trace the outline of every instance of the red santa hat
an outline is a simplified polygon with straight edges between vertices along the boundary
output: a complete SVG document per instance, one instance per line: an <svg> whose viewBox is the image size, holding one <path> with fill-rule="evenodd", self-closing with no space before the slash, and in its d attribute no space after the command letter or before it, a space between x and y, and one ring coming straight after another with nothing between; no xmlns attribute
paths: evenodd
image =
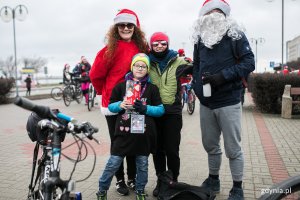
<svg viewBox="0 0 300 200"><path fill-rule="evenodd" d="M230 9L231 11L229 4L224 0L205 0L201 9L200 10L199 16L202 16L211 11L215 9L219 9L227 16L231 15L230 14Z"/></svg>
<svg viewBox="0 0 300 200"><path fill-rule="evenodd" d="M135 12L132 11L128 9L122 9L116 16L114 19L114 24L123 23L131 23L138 27L140 27L140 25L138 17Z"/></svg>

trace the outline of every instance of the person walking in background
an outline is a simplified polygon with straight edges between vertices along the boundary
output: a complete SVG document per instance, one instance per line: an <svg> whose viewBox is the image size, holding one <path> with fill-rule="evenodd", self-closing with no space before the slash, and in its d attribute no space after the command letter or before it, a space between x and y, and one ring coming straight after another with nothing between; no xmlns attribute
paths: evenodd
<svg viewBox="0 0 300 200"><path fill-rule="evenodd" d="M219 174L221 163L222 153L220 145L220 136L223 134L225 152L228 159L231 173L233 181L233 185L228 198L230 200L244 200L244 195L242 185L244 171L244 157L241 145L241 122L242 108L241 106L242 78L246 78L255 68L254 56L247 39L243 31L234 20L229 17L231 8L225 0L206 0L200 10L199 17L195 24L195 31L193 36L195 40L194 54L193 59L194 64L193 79L193 87L196 94L200 101L200 120L203 146L208 155L209 176L201 185L214 193L220 192L220 183ZM207 84L211 85L211 95L204 96L204 91L203 86Z"/></svg>
<svg viewBox="0 0 300 200"><path fill-rule="evenodd" d="M169 38L165 33L157 32L151 36L150 41L151 51L149 56L151 61L150 76L151 81L157 86L159 87L160 93L165 110L165 114L161 117L157 118L156 122L158 131L158 136L157 140L158 146L156 151L153 156L154 163L157 176L168 169L172 171L173 175L174 181L178 180L180 165L179 149L181 137L182 119L182 111L180 93L181 85L179 80L181 76L192 72L192 65L182 57L178 57L178 53L176 51L169 49ZM157 184L153 192L153 196L157 196L159 191L159 185Z"/></svg>
<svg viewBox="0 0 300 200"><path fill-rule="evenodd" d="M30 96L31 90L31 86L32 80L30 74L28 74L28 75L24 81L26 84L27 91L26 92L26 96Z"/></svg>
<svg viewBox="0 0 300 200"><path fill-rule="evenodd" d="M108 107L111 112L118 113L113 142L111 149L111 155L107 163L102 175L99 180L99 190L97 193L98 200L103 200L107 198L107 192L114 174L119 168L125 156L131 155L135 157L137 175L136 176L136 200L146 200L146 195L144 190L148 180L148 157L150 153L155 151L156 141L156 127L153 117L160 117L164 112L164 107L163 107L157 86L150 83L148 74L150 62L148 56L142 53L139 53L133 57L131 65L132 72L126 75L125 81L120 83L115 86L111 94L110 103ZM132 110L132 105L128 99L123 97L127 96L127 81L134 82L140 85L140 96L135 101Z"/></svg>
<svg viewBox="0 0 300 200"><path fill-rule="evenodd" d="M85 56L81 56L81 61L77 64L73 70L73 73L76 77L76 75L80 75L81 77L81 88L83 95L85 98L85 102L87 105L88 101L88 93L90 81L89 74L91 67L90 63L87 60Z"/></svg>
<svg viewBox="0 0 300 200"><path fill-rule="evenodd" d="M107 45L99 51L94 61L90 74L91 81L96 90L98 95L102 95L101 112L106 118L111 141L111 146L113 146L113 141L117 117L117 113L109 112L108 106L111 93L116 84L124 81L125 76L130 70L131 60L134 55L140 52L145 54L148 50L148 48L144 33L140 28L140 23L136 13L128 9L123 9L114 17L114 23L111 27L106 36ZM126 156L128 181L127 182L128 187L135 189L135 178L136 174L135 165L135 156ZM115 175L117 179L116 188L118 193L122 195L128 195L129 191L125 183L123 162Z"/></svg>

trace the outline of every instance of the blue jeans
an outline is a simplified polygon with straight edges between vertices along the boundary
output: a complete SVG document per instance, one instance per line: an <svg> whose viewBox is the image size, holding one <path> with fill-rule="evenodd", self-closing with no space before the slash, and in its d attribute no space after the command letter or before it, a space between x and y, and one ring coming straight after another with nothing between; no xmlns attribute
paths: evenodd
<svg viewBox="0 0 300 200"><path fill-rule="evenodd" d="M111 155L107 163L102 175L99 180L99 190L100 192L108 190L110 186L113 177L119 168L124 158L124 157L113 155ZM146 185L148 181L148 156L136 156L136 173L137 171L136 178L136 191L141 192L143 192Z"/></svg>

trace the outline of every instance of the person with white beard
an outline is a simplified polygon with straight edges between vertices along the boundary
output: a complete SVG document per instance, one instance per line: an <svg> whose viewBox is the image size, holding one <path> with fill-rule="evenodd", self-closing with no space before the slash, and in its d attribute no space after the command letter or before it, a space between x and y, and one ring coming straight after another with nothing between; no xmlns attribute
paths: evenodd
<svg viewBox="0 0 300 200"><path fill-rule="evenodd" d="M223 134L224 146L226 156L229 160L230 169L233 181L233 186L229 194L228 200L244 200L244 195L242 185L244 165L244 157L241 145L241 119L242 111L241 104L242 78L246 78L255 68L254 56L243 30L230 16L230 5L224 0L206 0L203 5L200 11L199 16L195 24L195 30L193 36L195 43L193 59L194 60L193 79L193 87L196 94L200 101L200 122L202 137L202 143L208 155L209 176L201 185L214 193L220 192L220 184L219 173L221 165L222 152L220 145L220 139L221 133ZM203 95L203 86L210 83L211 89L211 95Z"/></svg>

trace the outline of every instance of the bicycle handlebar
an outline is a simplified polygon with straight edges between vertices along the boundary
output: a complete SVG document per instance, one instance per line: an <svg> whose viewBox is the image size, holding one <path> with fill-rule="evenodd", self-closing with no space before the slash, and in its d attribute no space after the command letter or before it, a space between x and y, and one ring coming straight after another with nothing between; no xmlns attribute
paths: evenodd
<svg viewBox="0 0 300 200"><path fill-rule="evenodd" d="M79 123L78 124L77 120L69 116L59 112L56 114L48 107L47 106L37 105L31 101L25 98L21 97L16 97L14 104L27 110L34 112L40 117L44 119L62 119L75 125L74 128L73 132L79 133L83 132L88 138L88 139L96 141L99 145L99 141L92 136L93 134L98 132L98 128L92 126L89 122Z"/></svg>
<svg viewBox="0 0 300 200"><path fill-rule="evenodd" d="M49 107L45 106L37 105L35 104L31 101L25 98L21 97L16 97L14 104L27 110L34 112L39 116L42 118L45 118L56 119L56 117L54 113L53 113Z"/></svg>
<svg viewBox="0 0 300 200"><path fill-rule="evenodd" d="M73 130L77 133L83 132L87 137L88 139L92 140L92 139L98 143L99 145L99 141L92 137L93 134L98 132L98 128L94 127L91 123L88 122L78 123L77 120L69 116L62 113L58 113L56 116L61 119L68 121L66 122L70 122L74 125L74 129Z"/></svg>

